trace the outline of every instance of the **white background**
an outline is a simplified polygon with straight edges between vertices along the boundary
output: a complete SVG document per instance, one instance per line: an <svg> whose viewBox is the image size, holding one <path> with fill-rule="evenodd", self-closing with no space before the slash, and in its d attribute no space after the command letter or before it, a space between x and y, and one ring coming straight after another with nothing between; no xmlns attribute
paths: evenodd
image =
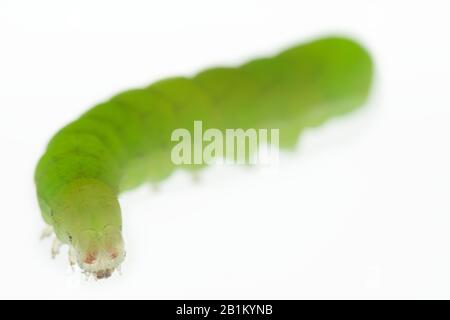
<svg viewBox="0 0 450 320"><path fill-rule="evenodd" d="M251 0L204 1L22 0L0 0L0 162L2 171L0 189L0 298L403 298L450 298L450 153L449 149L450 123L449 84L450 70L449 1L273 1ZM185 173L176 174L155 193L148 185L122 197L127 255L122 275L100 282L86 281L80 274L69 271L65 250L55 261L50 259L50 241L38 242L43 223L36 203L32 178L34 167L48 140L55 131L94 104L124 89L146 85L159 78L171 75L187 75L211 65L240 63L250 58L274 53L291 45L323 35L336 33L354 36L367 46L376 60L376 86L370 103L364 110L306 133L299 144L297 152L282 155L279 167L270 169L212 168L202 173L200 183L195 185Z"/></svg>

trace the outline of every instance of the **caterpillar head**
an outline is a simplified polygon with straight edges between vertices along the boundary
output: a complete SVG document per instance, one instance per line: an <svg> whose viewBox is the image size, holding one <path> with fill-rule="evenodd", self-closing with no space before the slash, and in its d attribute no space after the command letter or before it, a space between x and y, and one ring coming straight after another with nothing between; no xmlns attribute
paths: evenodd
<svg viewBox="0 0 450 320"><path fill-rule="evenodd" d="M75 251L78 264L86 273L94 275L98 279L107 278L118 268L125 258L125 254L122 236L119 228L112 226L106 226L103 230L97 231L92 229L84 231L80 234L82 236L78 239L74 239L72 244Z"/></svg>
<svg viewBox="0 0 450 320"><path fill-rule="evenodd" d="M122 223L120 206L115 192L105 184L99 181L91 179L80 179L71 184L61 192L55 211L55 219L54 228L58 238L71 245L77 261L81 269L99 279L107 278L117 269L124 259L125 253L121 230Z"/></svg>

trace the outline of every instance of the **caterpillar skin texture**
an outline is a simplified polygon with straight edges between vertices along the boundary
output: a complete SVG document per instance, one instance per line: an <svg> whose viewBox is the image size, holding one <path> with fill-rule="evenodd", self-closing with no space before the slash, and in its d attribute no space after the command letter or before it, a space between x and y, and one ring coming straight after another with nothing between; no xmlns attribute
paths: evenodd
<svg viewBox="0 0 450 320"><path fill-rule="evenodd" d="M123 261L125 254L122 236L122 221L118 195L145 182L158 182L168 177L176 168L170 158L173 143L170 138L173 130L180 127L192 130L194 120L202 120L204 127L217 128L224 132L226 128L280 128L280 148L294 148L302 129L318 126L330 118L350 112L363 104L367 99L372 80L373 66L369 54L359 45L351 40L337 37L328 37L291 48L273 57L254 60L235 68L227 67L212 68L190 77L178 77L162 80L147 87L123 92L104 102L97 105L63 128L52 138L38 164L35 173L38 200L45 223L52 226L58 240L70 246L75 253L77 262L83 270L100 278L108 277ZM199 170L202 165L182 165L184 169Z"/></svg>

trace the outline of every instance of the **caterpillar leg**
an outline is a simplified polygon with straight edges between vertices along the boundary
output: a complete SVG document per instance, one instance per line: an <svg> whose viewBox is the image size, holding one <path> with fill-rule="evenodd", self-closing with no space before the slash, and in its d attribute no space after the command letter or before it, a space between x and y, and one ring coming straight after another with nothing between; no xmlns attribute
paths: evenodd
<svg viewBox="0 0 450 320"><path fill-rule="evenodd" d="M150 187L152 191L153 192L157 193L160 192L160 184L156 183L152 183L151 182Z"/></svg>
<svg viewBox="0 0 450 320"><path fill-rule="evenodd" d="M47 225L43 230L40 237L40 240L43 240L53 235L54 231L53 226Z"/></svg>
<svg viewBox="0 0 450 320"><path fill-rule="evenodd" d="M62 242L55 237L53 240L51 251L52 260L53 259L55 259L58 254L59 254L61 246L62 246Z"/></svg>
<svg viewBox="0 0 450 320"><path fill-rule="evenodd" d="M200 173L197 171L195 171L191 173L191 179L194 184L200 184L202 180Z"/></svg>
<svg viewBox="0 0 450 320"><path fill-rule="evenodd" d="M74 268L77 263L77 258L75 249L71 246L69 246L68 257L70 267L74 270Z"/></svg>

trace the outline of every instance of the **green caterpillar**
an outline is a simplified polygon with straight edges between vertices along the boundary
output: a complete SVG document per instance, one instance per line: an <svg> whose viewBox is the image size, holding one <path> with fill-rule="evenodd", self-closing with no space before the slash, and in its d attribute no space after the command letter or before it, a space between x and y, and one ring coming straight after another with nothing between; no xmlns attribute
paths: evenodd
<svg viewBox="0 0 450 320"><path fill-rule="evenodd" d="M273 57L254 60L235 68L223 67L209 69L191 77L179 77L162 80L147 87L123 92L85 112L76 120L60 130L51 140L35 171L35 179L38 200L44 220L54 231L59 241L70 246L74 261L85 271L99 278L109 277L125 258L125 251L121 232L122 221L118 195L145 182L158 182L168 177L178 167L169 159L173 143L170 138L173 130L179 128L191 128L194 120L201 120L205 126L223 131L227 128L278 128L280 133L280 148L293 148L302 130L320 125L327 119L349 112L362 105L367 100L372 80L373 66L370 56L360 45L348 39L336 37L329 37L294 47ZM200 169L202 165L182 165L188 169Z"/></svg>

